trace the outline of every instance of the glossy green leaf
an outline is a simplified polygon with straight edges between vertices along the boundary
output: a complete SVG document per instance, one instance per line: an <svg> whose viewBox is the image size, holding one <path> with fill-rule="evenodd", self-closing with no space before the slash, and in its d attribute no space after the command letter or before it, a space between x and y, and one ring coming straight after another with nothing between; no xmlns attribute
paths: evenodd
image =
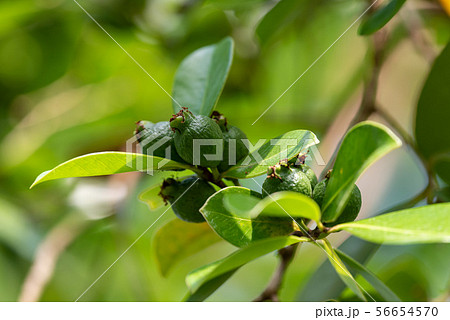
<svg viewBox="0 0 450 320"><path fill-rule="evenodd" d="M321 242L323 243L315 242L324 249L331 264L334 268L336 272L344 283L345 283L347 287L351 289L361 300L366 301L366 299L360 288L359 284L358 284L334 250L329 242L326 239Z"/></svg>
<svg viewBox="0 0 450 320"><path fill-rule="evenodd" d="M238 269L238 268L232 270L203 283L200 287L193 292L188 294L183 300L187 302L199 302L203 301L209 297L213 293L233 275Z"/></svg>
<svg viewBox="0 0 450 320"><path fill-rule="evenodd" d="M352 272L361 274L372 286L385 301L390 302L399 302L401 301L397 295L388 287L372 272L366 268L366 267L343 252L337 249L334 250L341 259L349 268Z"/></svg>
<svg viewBox="0 0 450 320"><path fill-rule="evenodd" d="M388 4L382 7L377 10L371 15L366 19L364 21L360 26L358 32L361 35L368 35L372 34L380 29L388 23L397 13L401 8L406 1L407 0L391 0Z"/></svg>
<svg viewBox="0 0 450 320"><path fill-rule="evenodd" d="M159 185L152 186L146 189L141 193L139 194L138 199L143 202L147 204L150 210L155 210L165 205L163 198L159 195L159 194L161 190L161 184L157 184Z"/></svg>
<svg viewBox="0 0 450 320"><path fill-rule="evenodd" d="M196 115L209 115L214 108L224 87L232 61L234 44L232 38L228 37L218 43L198 49L183 60L178 68L175 76L172 95L175 100L173 103L173 110L178 113L180 106L187 107Z"/></svg>
<svg viewBox="0 0 450 320"><path fill-rule="evenodd" d="M346 287L334 270L333 266L329 262L327 259L321 265L317 267L315 272L309 279L307 283L301 291L296 301L307 301L314 302L325 301L335 299L340 296L340 295ZM355 260L362 264L366 263L373 255L380 245L368 242L352 236L347 239L339 246L339 250L351 256ZM316 285L320 282L321 286ZM356 272L352 273L356 276Z"/></svg>
<svg viewBox="0 0 450 320"><path fill-rule="evenodd" d="M161 273L166 276L172 267L184 259L193 255L211 245L216 243L221 240L211 229L207 223L189 223L178 219L174 219L160 228L156 234L153 241L154 248Z"/></svg>
<svg viewBox="0 0 450 320"><path fill-rule="evenodd" d="M450 242L450 203L430 205L398 211L366 219L338 225L332 228L330 232L342 230L347 231L356 236L371 242L386 244L402 244L425 243L446 243Z"/></svg>
<svg viewBox="0 0 450 320"><path fill-rule="evenodd" d="M230 271L234 270L255 259L274 251L296 243L310 241L306 238L302 238L294 236L284 236L282 237L276 237L257 241L249 245L234 252L225 258L199 268L189 273L186 278L186 282L190 290L193 292L199 288L203 284Z"/></svg>
<svg viewBox="0 0 450 320"><path fill-rule="evenodd" d="M30 188L45 181L73 177L82 177L108 175L120 173L136 171L158 170L187 169L193 168L189 165L180 163L170 160L164 158L149 156L143 154L109 151L111 152L101 152L88 154L74 158L65 162L50 170L42 173L38 176Z"/></svg>
<svg viewBox="0 0 450 320"><path fill-rule="evenodd" d="M401 146L401 142L386 126L370 121L366 121L358 124L351 128L344 138L338 152L331 176L326 189L324 200L322 206L322 211L323 221L328 222L333 222L340 216L352 191L354 185L359 176L374 162L390 151Z"/></svg>
<svg viewBox="0 0 450 320"><path fill-rule="evenodd" d="M287 191L274 193L263 199L248 195L236 194L229 194L224 197L224 203L226 208L231 211L244 217L255 218L259 216L266 216L286 218L303 218L310 219L319 223L321 214L320 209L316 202L309 197L306 196L297 192Z"/></svg>
<svg viewBox="0 0 450 320"><path fill-rule="evenodd" d="M256 29L256 34L262 44L266 43L278 34L280 34L282 30L300 16L307 16L310 12L309 7L310 1L300 0L282 0L275 4L275 5L260 21Z"/></svg>
<svg viewBox="0 0 450 320"><path fill-rule="evenodd" d="M315 135L315 134L307 130L293 130L268 141L258 148L250 153L250 155L245 158L222 174L225 177L242 179L255 177L263 174L267 172L267 167L272 166L284 159L290 159L302 152L306 152L308 148L319 143L319 141Z"/></svg>
<svg viewBox="0 0 450 320"><path fill-rule="evenodd" d="M428 159L434 158L442 154L446 154L450 153L450 129L449 131L450 115L449 109L450 103L450 92L449 88L450 78L450 41L435 61L431 69L423 88L418 102L415 123L415 134L417 146L422 154ZM441 178L450 184L450 158L437 160L435 168Z"/></svg>
<svg viewBox="0 0 450 320"><path fill-rule="evenodd" d="M295 222L290 219L267 217L260 217L253 219L247 217L243 217L227 209L224 203L224 196L231 194L236 194L251 195L253 192L249 189L242 187L227 187L217 192L207 200L205 204L200 210L208 223L222 238L234 245L240 247L246 246L255 241L276 236L288 235L295 230Z"/></svg>

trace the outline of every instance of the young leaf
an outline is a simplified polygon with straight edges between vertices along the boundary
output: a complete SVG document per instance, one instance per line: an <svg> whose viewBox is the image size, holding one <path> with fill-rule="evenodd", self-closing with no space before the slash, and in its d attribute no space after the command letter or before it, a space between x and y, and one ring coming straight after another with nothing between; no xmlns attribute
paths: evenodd
<svg viewBox="0 0 450 320"><path fill-rule="evenodd" d="M306 196L297 192L287 191L282 191L270 195L263 199L248 195L236 194L229 194L224 197L224 203L226 208L231 211L244 217L255 218L259 216L266 216L286 218L306 218L320 223L320 209L316 202L309 197ZM247 210L242 210L243 205L247 207Z"/></svg>
<svg viewBox="0 0 450 320"><path fill-rule="evenodd" d="M415 135L418 148L425 157L429 159L450 151L449 127L450 119L449 105L450 101L450 92L448 85L450 82L450 41L435 61L433 65L423 88L418 102L415 123ZM437 161L435 168L441 178L450 184L450 161L448 158Z"/></svg>
<svg viewBox="0 0 450 320"><path fill-rule="evenodd" d="M201 285L209 281L230 271L234 270L255 259L274 251L296 243L308 241L310 239L293 236L285 236L281 237L276 237L257 241L247 246L236 251L223 259L217 261L199 268L189 273L186 278L186 282L191 292L193 292L198 289Z"/></svg>
<svg viewBox="0 0 450 320"><path fill-rule="evenodd" d="M231 194L236 194L251 195L253 192L249 189L242 187L228 187L220 190L210 197L200 210L208 223L215 232L224 239L234 245L240 247L244 247L257 240L278 236L287 235L295 230L295 223L289 218L285 219L281 218L261 217L254 219L237 215L226 208L224 204L224 196Z"/></svg>
<svg viewBox="0 0 450 320"><path fill-rule="evenodd" d="M308 8L309 1L301 0L282 0L275 4L275 5L261 20L258 25L256 29L256 33L261 43L264 44L266 43L277 34L279 34L283 28L287 25L291 23L300 16L307 16L310 12Z"/></svg>
<svg viewBox="0 0 450 320"><path fill-rule="evenodd" d="M406 1L407 0L391 0L388 4L379 9L364 21L359 27L358 32L361 35L368 35L372 34L380 29L390 21L401 8Z"/></svg>
<svg viewBox="0 0 450 320"><path fill-rule="evenodd" d="M186 169L192 168L192 166L163 158L134 153L118 152L109 151L111 152L101 152L88 154L71 159L59 165L51 170L41 173L36 179L30 188L45 181L73 177L82 177L108 175L120 173L136 171L157 170Z"/></svg>
<svg viewBox="0 0 450 320"><path fill-rule="evenodd" d="M189 223L178 219L174 219L159 229L154 238L153 244L160 270L163 276L166 276L172 267L182 260L192 255L221 240L221 238L216 235L206 223Z"/></svg>
<svg viewBox="0 0 450 320"><path fill-rule="evenodd" d="M139 194L138 199L142 202L146 203L149 207L150 210L155 210L161 207L165 204L162 197L159 194L159 193L161 189L161 185L159 183L158 185L152 186L146 189L141 193Z"/></svg>
<svg viewBox="0 0 450 320"><path fill-rule="evenodd" d="M345 230L356 236L371 242L386 244L402 244L425 243L446 243L450 242L450 203L430 205L398 211L370 218L334 226L330 231L334 231Z"/></svg>
<svg viewBox="0 0 450 320"><path fill-rule="evenodd" d="M341 280L339 276L334 272L333 267L328 261L324 261L309 279L305 287L301 291L296 301L312 301L316 302L334 299L340 295L345 288L345 284ZM367 242L356 237L351 236L342 243L339 247L340 250L350 255L361 264L366 263L374 253L380 245L369 242ZM320 282L321 286L316 285Z"/></svg>
<svg viewBox="0 0 450 320"><path fill-rule="evenodd" d="M306 152L308 148L319 143L319 141L315 135L315 134L307 130L293 130L295 131L290 131L267 142L257 149L251 152L250 155L245 158L222 174L225 177L241 179L256 177L267 172L267 167L272 166L284 159L290 159L302 152Z"/></svg>
<svg viewBox="0 0 450 320"><path fill-rule="evenodd" d="M358 296L361 300L366 301L366 299L360 288L358 284L341 260L332 247L328 240L324 239L322 244L315 242L320 246L326 251L328 259L341 279L346 285L349 288Z"/></svg>
<svg viewBox="0 0 450 320"><path fill-rule="evenodd" d="M175 76L172 94L175 100L173 103L173 108L175 112L179 112L180 106L189 108L190 111L197 115L204 115L209 116L211 112L214 108L224 87L232 61L234 44L232 38L228 37L219 42L219 43L201 48L192 53L182 61L177 71Z"/></svg>
<svg viewBox="0 0 450 320"><path fill-rule="evenodd" d="M323 221L328 222L333 222L340 216L352 191L355 182L365 169L378 159L390 151L401 146L401 141L386 127L380 124L370 121L366 121L358 124L351 128L344 138L337 155L336 161L327 186L322 206L322 211Z"/></svg>
<svg viewBox="0 0 450 320"><path fill-rule="evenodd" d="M361 274L372 286L385 301L390 302L399 302L401 301L397 295L388 287L373 273L364 266L343 252L337 249L334 250L337 254L348 267L356 273Z"/></svg>
<svg viewBox="0 0 450 320"><path fill-rule="evenodd" d="M187 302L199 302L203 301L209 297L213 293L233 275L238 269L238 268L230 271L203 283L198 289L191 293L189 292L183 300Z"/></svg>

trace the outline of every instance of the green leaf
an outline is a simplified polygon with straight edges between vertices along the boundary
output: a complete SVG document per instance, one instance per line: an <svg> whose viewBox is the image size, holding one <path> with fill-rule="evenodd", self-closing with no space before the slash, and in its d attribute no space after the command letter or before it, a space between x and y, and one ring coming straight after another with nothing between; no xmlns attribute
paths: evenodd
<svg viewBox="0 0 450 320"><path fill-rule="evenodd" d="M365 20L359 27L358 32L361 35L368 35L372 34L380 29L388 23L397 13L401 8L406 1L407 0L391 0L388 4L379 9Z"/></svg>
<svg viewBox="0 0 450 320"><path fill-rule="evenodd" d="M324 239L322 242L322 244L318 242L314 242L324 249L331 264L341 279L346 285L349 288L358 296L361 300L366 301L366 299L360 288L358 284L341 260L332 247L328 240Z"/></svg>
<svg viewBox="0 0 450 320"><path fill-rule="evenodd" d="M417 146L422 154L428 159L439 156L441 154L448 154L450 151L449 129L450 117L449 107L450 103L450 92L448 85L450 82L450 41L435 61L431 69L423 88L418 102L415 123L415 134ZM450 161L448 158L437 161L435 165L435 169L441 178L450 184Z"/></svg>
<svg viewBox="0 0 450 320"><path fill-rule="evenodd" d="M261 216L266 216L286 218L303 218L310 219L319 223L321 214L320 209L316 202L309 197L306 196L297 192L287 191L274 193L264 199L260 199L251 195L235 194L229 194L224 197L224 205L228 210L245 217L254 218Z"/></svg>
<svg viewBox="0 0 450 320"><path fill-rule="evenodd" d="M147 204L150 210L155 210L165 205L163 198L158 194L161 190L161 186L159 183L158 185L152 186L146 189L141 193L139 194L138 199L143 202Z"/></svg>
<svg viewBox="0 0 450 320"><path fill-rule="evenodd" d="M255 219L251 219L248 217L242 217L227 209L224 204L224 196L231 194L237 194L250 195L254 192L244 187L228 187L218 191L208 199L200 211L203 215L208 223L216 232L221 237L232 244L239 247L244 247L257 240L278 236L287 235L291 233L295 230L295 224L290 218L286 219L281 218L263 217L259 217Z"/></svg>
<svg viewBox="0 0 450 320"><path fill-rule="evenodd" d="M267 167L272 166L284 159L290 159L302 152L306 152L308 148L319 143L319 141L315 135L315 134L307 130L293 130L295 131L290 131L267 142L260 147L250 153L250 155L245 158L222 174L225 177L242 179L255 177L263 174L267 172Z"/></svg>
<svg viewBox="0 0 450 320"><path fill-rule="evenodd" d="M310 14L309 5L311 1L299 0L282 0L277 3L260 21L256 29L256 33L261 43L265 44L276 35L281 33L281 32L286 26L290 24L300 16L304 17Z"/></svg>
<svg viewBox="0 0 450 320"><path fill-rule="evenodd" d="M201 285L209 281L230 271L234 270L255 259L274 251L296 243L309 241L309 239L292 236L284 236L282 237L276 237L257 241L249 245L234 252L225 258L199 268L189 273L186 278L186 282L191 292L193 292L198 289Z"/></svg>
<svg viewBox="0 0 450 320"><path fill-rule="evenodd" d="M366 121L358 124L351 128L344 138L338 152L331 176L326 189L324 200L322 206L322 211L323 221L328 222L332 222L336 220L342 212L351 193L355 183L359 176L374 162L390 151L401 146L401 142L386 126L370 121Z"/></svg>
<svg viewBox="0 0 450 320"><path fill-rule="evenodd" d="M199 252L209 246L221 240L221 238L216 235L206 223L189 223L178 219L174 219L160 228L156 234L153 242L156 255L160 270L163 276L166 276L172 267L182 260Z"/></svg>
<svg viewBox="0 0 450 320"><path fill-rule="evenodd" d="M228 37L219 43L201 48L192 53L182 61L177 71L175 76L172 94L175 100L173 103L173 108L175 112L179 112L180 106L188 107L190 111L197 115L204 115L209 116L211 112L214 108L224 87L232 61L234 44L232 38Z"/></svg>
<svg viewBox="0 0 450 320"><path fill-rule="evenodd" d="M159 170L186 169L191 169L192 166L163 158L134 153L108 151L88 154L74 158L59 165L51 170L41 173L36 179L30 188L45 181L73 177L82 177L108 175L120 173L136 171Z"/></svg>
<svg viewBox="0 0 450 320"><path fill-rule="evenodd" d="M342 260L354 273L358 273L362 275L372 286L385 301L390 302L399 302L401 301L397 295L388 287L372 272L366 268L366 267L343 252L337 249L334 250Z"/></svg>
<svg viewBox="0 0 450 320"><path fill-rule="evenodd" d="M332 266L327 260L317 267L315 272L310 278L298 297L296 301L312 301L316 302L330 300L334 299L340 295L345 288L345 285L334 271ZM380 245L369 242L367 242L356 237L351 236L342 243L339 247L340 250L352 256L354 260L355 260L362 264L367 262L373 255L380 246ZM316 285L320 282L321 286Z"/></svg>
<svg viewBox="0 0 450 320"><path fill-rule="evenodd" d="M362 220L341 224L331 228L330 232L345 230L358 237L372 242L384 244L403 244L426 243L446 243L450 242L450 203L430 205L398 211Z"/></svg>
<svg viewBox="0 0 450 320"><path fill-rule="evenodd" d="M199 302L203 301L207 298L213 293L233 275L238 269L237 267L236 269L232 270L210 280L202 284L198 289L193 292L188 294L183 300L187 302Z"/></svg>

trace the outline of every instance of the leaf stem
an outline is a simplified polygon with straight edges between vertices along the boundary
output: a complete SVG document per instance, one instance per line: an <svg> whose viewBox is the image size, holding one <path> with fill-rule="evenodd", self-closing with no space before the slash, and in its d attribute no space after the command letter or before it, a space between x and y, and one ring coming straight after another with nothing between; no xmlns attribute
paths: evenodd
<svg viewBox="0 0 450 320"><path fill-rule="evenodd" d="M270 282L263 292L259 296L252 301L256 302L271 301L276 302L280 302L279 296L279 292L281 288L284 276L286 272L288 267L292 261L295 254L297 248L299 244L298 243L293 245L283 248L278 251L278 254L280 258L280 263L278 267L275 271Z"/></svg>

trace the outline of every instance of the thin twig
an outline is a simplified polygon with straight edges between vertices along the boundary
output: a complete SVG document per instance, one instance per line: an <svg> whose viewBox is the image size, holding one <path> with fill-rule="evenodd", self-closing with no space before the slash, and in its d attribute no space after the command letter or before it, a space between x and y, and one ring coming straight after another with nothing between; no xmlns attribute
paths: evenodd
<svg viewBox="0 0 450 320"><path fill-rule="evenodd" d="M56 264L60 256L79 234L83 231L88 224L87 220L77 216L70 215L54 227L39 246L37 250L36 256L24 282L19 296L18 301L23 302L35 302L39 300L47 284L53 275Z"/></svg>
<svg viewBox="0 0 450 320"><path fill-rule="evenodd" d="M278 294L281 288L283 280L285 273L295 254L296 248L298 247L298 243L279 250L278 252L280 259L280 263L278 267L275 271L270 282L266 288L258 297L253 300L255 302L271 301L276 302L280 302Z"/></svg>

